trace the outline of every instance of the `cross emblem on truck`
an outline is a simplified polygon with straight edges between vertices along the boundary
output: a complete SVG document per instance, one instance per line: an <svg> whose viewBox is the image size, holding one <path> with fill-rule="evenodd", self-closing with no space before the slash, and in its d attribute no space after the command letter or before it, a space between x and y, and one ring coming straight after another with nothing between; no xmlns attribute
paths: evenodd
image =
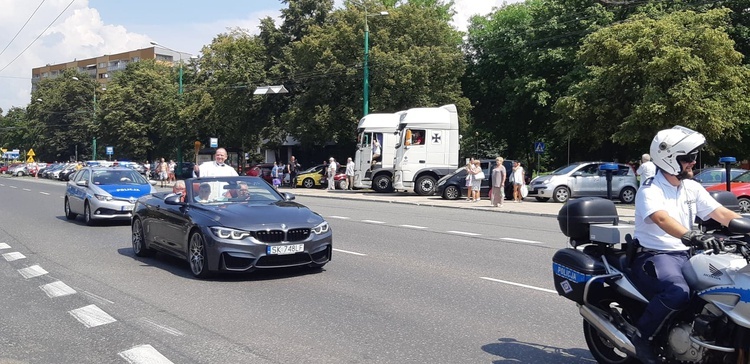
<svg viewBox="0 0 750 364"><path fill-rule="evenodd" d="M434 133L432 137L432 143L435 144L439 144L441 141L441 137L440 133Z"/></svg>

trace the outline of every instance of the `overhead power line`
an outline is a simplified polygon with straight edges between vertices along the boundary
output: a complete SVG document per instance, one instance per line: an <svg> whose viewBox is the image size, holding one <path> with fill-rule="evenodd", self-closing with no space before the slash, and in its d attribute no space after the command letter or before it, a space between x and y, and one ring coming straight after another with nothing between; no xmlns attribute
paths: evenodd
<svg viewBox="0 0 750 364"><path fill-rule="evenodd" d="M59 18L72 4L76 0L71 0L70 2L58 15L37 37L12 60L5 66L0 70L2 72L13 63L41 37Z"/></svg>
<svg viewBox="0 0 750 364"><path fill-rule="evenodd" d="M0 53L0 57L5 52L12 43L25 27L33 17L46 0L42 0L42 1L39 5L29 17L23 25L19 30Z"/></svg>

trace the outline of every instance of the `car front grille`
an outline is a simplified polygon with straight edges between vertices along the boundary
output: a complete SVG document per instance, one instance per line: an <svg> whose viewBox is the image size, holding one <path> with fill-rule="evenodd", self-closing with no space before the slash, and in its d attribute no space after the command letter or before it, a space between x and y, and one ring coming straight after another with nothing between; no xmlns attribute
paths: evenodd
<svg viewBox="0 0 750 364"><path fill-rule="evenodd" d="M297 229L291 229L287 231L279 230L268 230L256 231L252 233L253 237L259 241L265 243L278 243L283 241L290 242L304 241L311 235L311 229L307 228L299 228Z"/></svg>

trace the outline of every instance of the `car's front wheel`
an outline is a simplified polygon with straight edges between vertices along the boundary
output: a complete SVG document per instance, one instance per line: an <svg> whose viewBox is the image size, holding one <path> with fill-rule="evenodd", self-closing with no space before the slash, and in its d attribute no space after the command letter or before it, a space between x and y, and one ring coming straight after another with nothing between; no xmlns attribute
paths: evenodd
<svg viewBox="0 0 750 364"><path fill-rule="evenodd" d="M190 236L188 256L191 273L197 278L206 278L211 275L207 266L207 260L205 244L205 240L200 232L195 232Z"/></svg>
<svg viewBox="0 0 750 364"><path fill-rule="evenodd" d="M84 219L85 223L89 226L91 226L95 224L95 220L92 218L92 214L91 210L90 205L86 200L84 207Z"/></svg>
<svg viewBox="0 0 750 364"><path fill-rule="evenodd" d="M311 178L305 178L303 181L303 187L308 188L313 188L315 185L315 183L313 179Z"/></svg>
<svg viewBox="0 0 750 364"><path fill-rule="evenodd" d="M458 187L457 187L453 185L449 185L451 186L446 186L443 192L443 196L442 197L449 200L455 200L460 198L461 196L461 192Z"/></svg>
<svg viewBox="0 0 750 364"><path fill-rule="evenodd" d="M65 215L68 220L72 220L76 218L77 216L77 214L72 212L70 208L70 205L69 200L67 197L64 202L64 207Z"/></svg>
<svg viewBox="0 0 750 364"><path fill-rule="evenodd" d="M740 212L746 213L750 212L750 198L744 197L740 197L742 198L738 198L738 201Z"/></svg>
<svg viewBox="0 0 750 364"><path fill-rule="evenodd" d="M340 180L342 181L338 181L337 186L337 188L343 190L347 190L349 186L348 185L348 181L344 180Z"/></svg>
<svg viewBox="0 0 750 364"><path fill-rule="evenodd" d="M561 186L554 189L553 194L553 200L556 202L563 203L567 202L570 197L570 191L567 187L563 186Z"/></svg>
<svg viewBox="0 0 750 364"><path fill-rule="evenodd" d="M139 257L145 257L152 256L155 252L152 250L147 248L145 244L145 235L143 229L142 221L137 218L133 220L132 229L132 245L134 254Z"/></svg>
<svg viewBox="0 0 750 364"><path fill-rule="evenodd" d="M635 200L636 192L635 188L631 187L625 187L621 192L619 198L623 204L632 204Z"/></svg>

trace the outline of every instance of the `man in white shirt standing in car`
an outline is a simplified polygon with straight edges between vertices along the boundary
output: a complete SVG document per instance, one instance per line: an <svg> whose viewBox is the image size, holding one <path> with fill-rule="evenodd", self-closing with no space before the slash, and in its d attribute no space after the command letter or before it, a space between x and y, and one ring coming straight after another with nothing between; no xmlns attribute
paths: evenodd
<svg viewBox="0 0 750 364"><path fill-rule="evenodd" d="M224 148L219 148L215 151L214 160L212 161L208 161L194 167L195 176L204 177L225 177L238 176L237 170L225 163L228 154Z"/></svg>

